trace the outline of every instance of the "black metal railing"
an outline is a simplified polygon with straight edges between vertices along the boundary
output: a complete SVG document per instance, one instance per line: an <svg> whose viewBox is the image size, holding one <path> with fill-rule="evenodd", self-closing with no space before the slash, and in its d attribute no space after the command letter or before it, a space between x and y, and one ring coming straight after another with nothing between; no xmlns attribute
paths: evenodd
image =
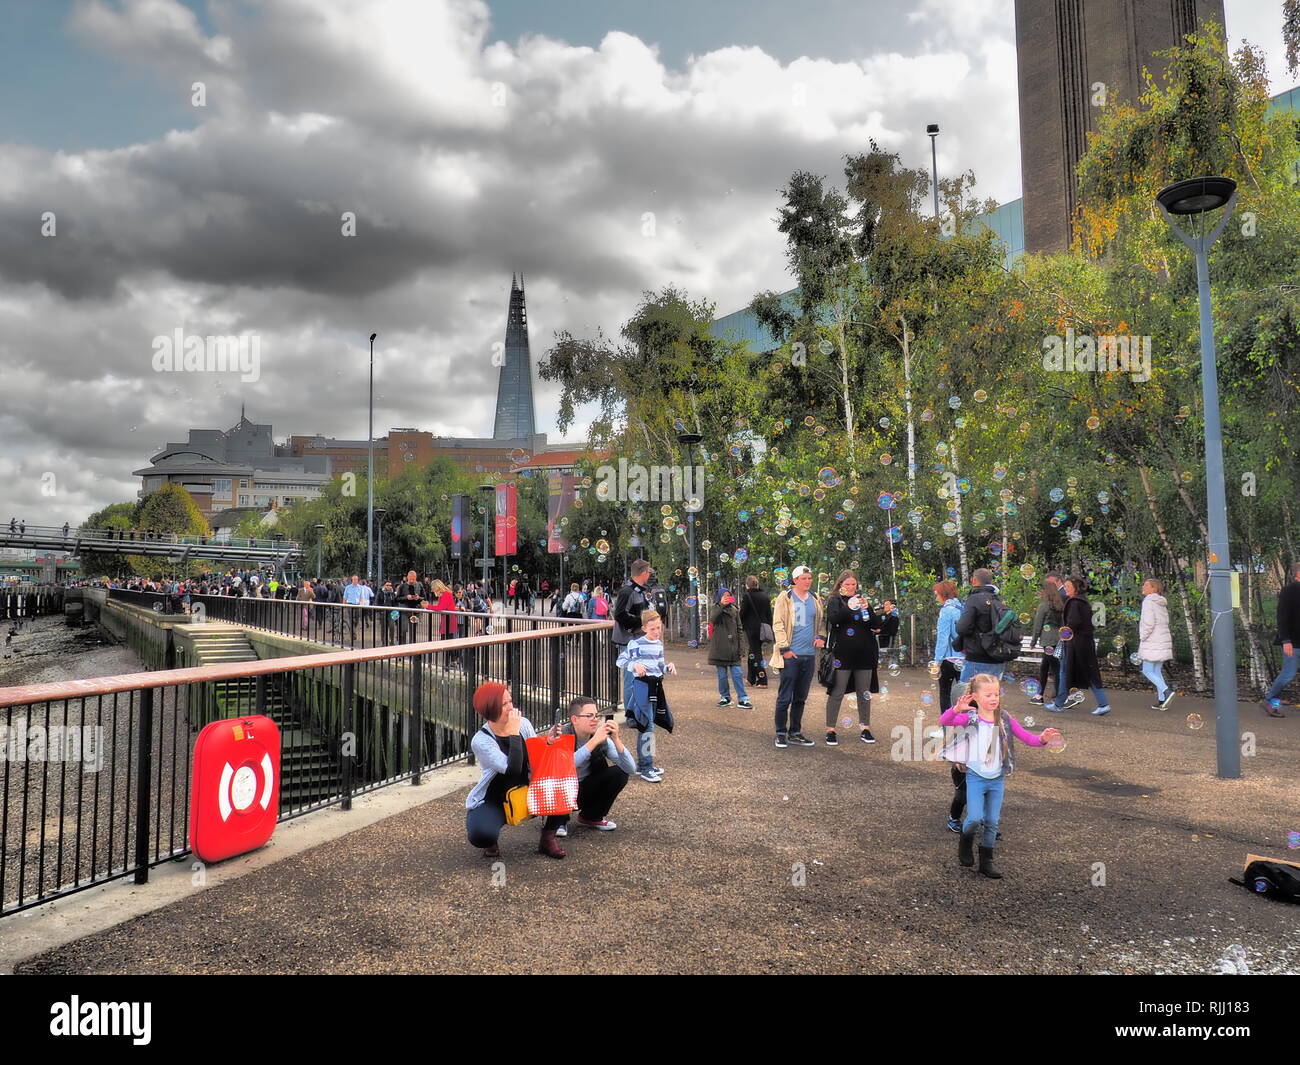
<svg viewBox="0 0 1300 1065"><path fill-rule="evenodd" d="M192 751L197 732L211 721L261 714L274 720L281 735L280 821L335 804L349 809L354 796L404 780L419 783L423 773L467 757L477 724L471 696L482 680L495 679L509 683L515 704L540 728L549 727L576 694L591 695L608 708L618 691L606 620L481 637L200 667L185 659L187 643L178 642L178 669L54 685L0 689L0 840L0 917L125 875L145 883L150 867L187 855Z"/></svg>

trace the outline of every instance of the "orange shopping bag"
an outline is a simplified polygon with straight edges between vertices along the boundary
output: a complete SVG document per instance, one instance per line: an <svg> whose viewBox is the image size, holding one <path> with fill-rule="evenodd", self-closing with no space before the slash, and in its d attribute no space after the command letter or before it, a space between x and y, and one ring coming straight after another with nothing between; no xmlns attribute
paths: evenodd
<svg viewBox="0 0 1300 1065"><path fill-rule="evenodd" d="M575 738L572 734L558 736L553 744L547 744L547 736L535 736L526 740L530 771L527 802L529 814L537 815L560 815L570 813L577 808L578 782L574 760Z"/></svg>

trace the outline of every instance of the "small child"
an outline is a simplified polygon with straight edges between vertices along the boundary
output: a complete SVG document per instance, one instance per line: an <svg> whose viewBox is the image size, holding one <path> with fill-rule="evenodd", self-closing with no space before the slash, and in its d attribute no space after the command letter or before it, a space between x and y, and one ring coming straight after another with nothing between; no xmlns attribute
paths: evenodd
<svg viewBox="0 0 1300 1065"><path fill-rule="evenodd" d="M941 716L940 724L958 728L958 736L942 750L942 757L965 770L966 796L966 813L959 842L959 862L966 867L974 866L973 844L977 825L983 824L979 872L995 880L1003 876L992 865L1006 778L1015 768L1011 736L1030 746L1041 747L1060 740L1060 731L1050 728L1037 735L1025 730L1014 717L1000 711L1000 679L982 672L974 677L966 694Z"/></svg>
<svg viewBox="0 0 1300 1065"><path fill-rule="evenodd" d="M620 669L631 670L634 676L628 688L628 712L640 734L637 745L637 772L639 777L649 783L658 783L662 780L663 769L654 765L654 746L653 735L655 724L654 708L650 698L654 696L660 709L668 710L662 682L665 674L676 675L675 664L665 663L663 645L661 641L663 625L659 613L649 609L641 614L643 635L632 638L619 655L616 664Z"/></svg>

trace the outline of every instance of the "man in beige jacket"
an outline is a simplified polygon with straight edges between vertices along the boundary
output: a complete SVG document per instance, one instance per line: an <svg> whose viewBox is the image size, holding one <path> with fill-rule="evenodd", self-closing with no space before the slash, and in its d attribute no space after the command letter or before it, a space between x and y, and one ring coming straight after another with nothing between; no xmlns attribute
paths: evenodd
<svg viewBox="0 0 1300 1065"><path fill-rule="evenodd" d="M822 600L811 591L812 573L807 566L798 566L791 573L793 588L781 593L773 604L773 628L775 649L768 667L779 674L779 690L775 709L776 747L785 748L792 744L807 747L816 744L802 734L801 726L805 703L816 669L816 650L825 646L826 626Z"/></svg>

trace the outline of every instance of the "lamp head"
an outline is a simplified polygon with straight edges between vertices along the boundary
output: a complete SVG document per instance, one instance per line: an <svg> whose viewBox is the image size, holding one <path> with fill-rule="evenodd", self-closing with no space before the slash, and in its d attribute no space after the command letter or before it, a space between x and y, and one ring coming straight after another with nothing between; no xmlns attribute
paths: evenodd
<svg viewBox="0 0 1300 1065"><path fill-rule="evenodd" d="M703 438L702 434L694 433L679 433L678 438L679 442L685 445L690 446L701 442Z"/></svg>
<svg viewBox="0 0 1300 1065"><path fill-rule="evenodd" d="M1171 215L1179 216L1203 214L1223 207L1231 198L1236 189L1236 182L1226 177L1204 176L1182 180L1167 186L1159 191L1156 196L1157 202Z"/></svg>
<svg viewBox="0 0 1300 1065"><path fill-rule="evenodd" d="M926 131L928 135L937 135L940 129L939 125L934 123L927 124Z"/></svg>
<svg viewBox="0 0 1300 1065"><path fill-rule="evenodd" d="M377 333L372 333L369 338L370 342L373 343L377 337Z"/></svg>

